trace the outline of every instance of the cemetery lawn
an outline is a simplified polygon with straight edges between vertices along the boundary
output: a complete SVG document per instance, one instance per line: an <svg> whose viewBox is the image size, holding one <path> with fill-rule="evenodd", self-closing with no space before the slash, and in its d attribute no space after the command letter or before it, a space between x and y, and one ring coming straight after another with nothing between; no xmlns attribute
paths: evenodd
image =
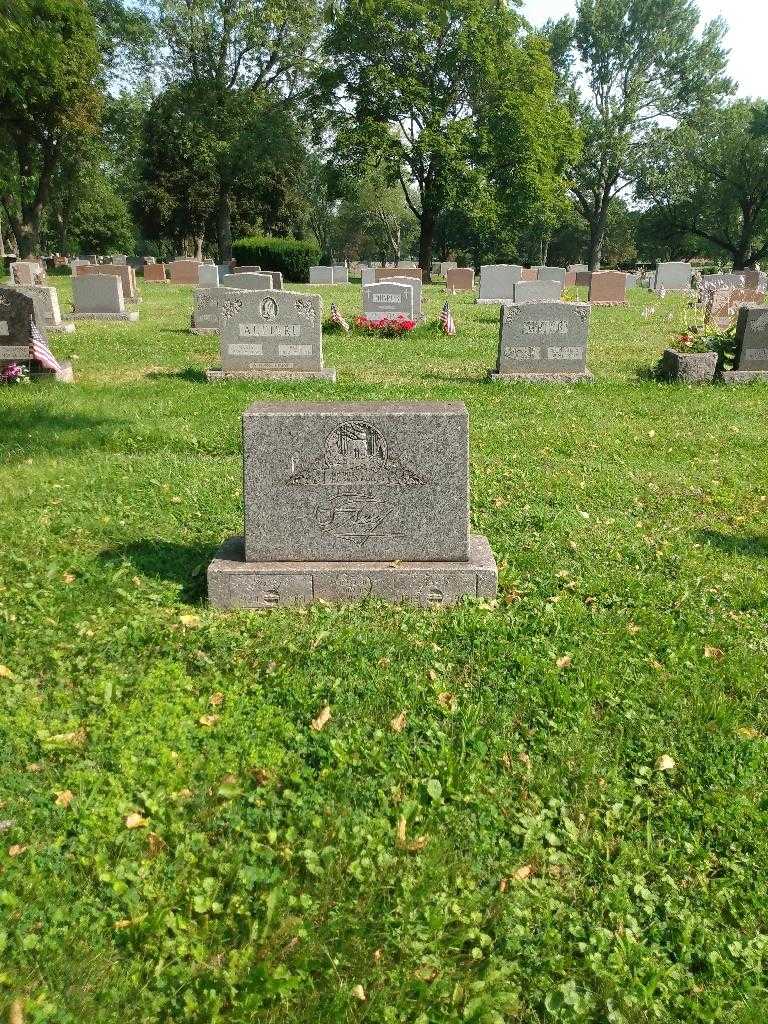
<svg viewBox="0 0 768 1024"><path fill-rule="evenodd" d="M648 293L633 291L630 309L594 309L588 359L596 383L571 387L485 383L495 359L498 310L453 297L458 336L444 338L435 323L444 292L426 288L429 323L409 338L378 344L362 334L326 334L326 364L338 368L338 384L203 383L202 370L217 363L217 340L187 333L193 290L143 284L139 324L78 324L76 334L51 336L58 356L75 355L75 385L6 388L0 394L0 687L0 1012L23 999L26 1021L71 1024L139 1021L404 1024L538 1022L759 1024L768 1018L768 693L768 386L675 388L646 377L684 311L682 298L654 299L655 317L642 319ZM462 399L470 409L472 530L487 535L500 565L499 600L430 612L374 604L224 615L205 607L205 568L219 542L242 527L240 414L252 399ZM359 285L321 289L351 320L358 311ZM70 281L55 277L66 310Z"/></svg>

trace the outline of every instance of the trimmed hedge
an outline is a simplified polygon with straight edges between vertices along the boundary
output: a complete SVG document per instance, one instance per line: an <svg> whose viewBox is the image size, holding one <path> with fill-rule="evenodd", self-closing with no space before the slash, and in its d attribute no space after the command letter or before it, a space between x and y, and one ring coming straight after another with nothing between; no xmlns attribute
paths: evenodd
<svg viewBox="0 0 768 1024"><path fill-rule="evenodd" d="M239 265L259 265L264 270L280 271L285 281L295 283L308 283L310 267L320 263L320 248L315 243L285 238L261 237L241 238L234 242L232 248L234 258Z"/></svg>

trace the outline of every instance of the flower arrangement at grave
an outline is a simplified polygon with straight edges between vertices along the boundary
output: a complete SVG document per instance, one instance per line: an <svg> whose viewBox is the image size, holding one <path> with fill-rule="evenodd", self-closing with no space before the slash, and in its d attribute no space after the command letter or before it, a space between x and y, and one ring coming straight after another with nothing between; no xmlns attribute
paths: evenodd
<svg viewBox="0 0 768 1024"><path fill-rule="evenodd" d="M379 333L382 337L398 337L408 333L416 327L416 322L401 315L392 318L385 317L377 319L364 316L358 316L355 321L355 326L359 329L366 331Z"/></svg>
<svg viewBox="0 0 768 1024"><path fill-rule="evenodd" d="M29 383L29 375L26 367L11 363L0 369L0 384L14 384Z"/></svg>

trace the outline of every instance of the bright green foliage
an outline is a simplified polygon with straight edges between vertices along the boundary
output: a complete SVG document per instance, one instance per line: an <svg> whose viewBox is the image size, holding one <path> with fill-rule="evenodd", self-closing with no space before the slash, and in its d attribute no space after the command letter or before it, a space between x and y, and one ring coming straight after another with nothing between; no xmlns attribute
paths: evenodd
<svg viewBox="0 0 768 1024"><path fill-rule="evenodd" d="M768 257L768 103L740 101L723 108L710 110L676 130L659 130L645 152L639 195L653 204L654 223L666 234L675 237L680 252L690 238L703 241L713 253L727 256L737 270L752 266Z"/></svg>
<svg viewBox="0 0 768 1024"><path fill-rule="evenodd" d="M719 101L732 87L724 75L728 56L722 44L726 26L719 18L700 28L696 0L579 0L576 18L571 27L574 52L580 63L573 65L563 55L563 31L568 21L550 27L550 36L557 45L558 65L571 82L571 104L583 136L584 158L574 169L573 191L576 206L590 228L589 266L599 270L608 215L613 199L629 188L636 178L638 162L657 117L684 121L703 105Z"/></svg>
<svg viewBox="0 0 768 1024"><path fill-rule="evenodd" d="M237 240L233 244L233 255L240 265L257 265L266 270L272 270L282 272L285 281L296 282L305 282L309 280L309 268L319 263L320 251L315 243L283 238L255 237Z"/></svg>
<svg viewBox="0 0 768 1024"><path fill-rule="evenodd" d="M550 64L538 44L519 41L520 19L506 0L453 0L438 5L424 0L387 0L362 4L341 1L333 5L326 48L325 88L337 101L335 120L340 158L359 165L377 162L387 182L403 184L407 202L420 223L419 262L428 276L438 220L451 208L484 200L486 180L494 177L503 195L493 194L497 206L518 204L529 211L532 191L538 199L557 190L557 165L561 155L560 138L552 132L552 123L567 124L567 114L556 106ZM514 190L521 188L519 201Z"/></svg>
<svg viewBox="0 0 768 1024"><path fill-rule="evenodd" d="M101 104L99 91L101 62L94 21L84 0L17 0L9 10L9 21L0 22L0 199L18 243L20 255L25 256L37 251L42 217L60 156L72 139L77 142L95 132Z"/></svg>
<svg viewBox="0 0 768 1024"><path fill-rule="evenodd" d="M657 313L644 319L647 293L631 292L629 309L593 309L589 355L594 385L497 387L484 381L498 342L498 309L451 297L459 334L447 339L434 324L446 292L426 286L427 326L381 347L357 332L327 338L327 363L339 369L338 383L204 383L201 372L218 358L217 339L189 335L192 289L142 284L141 321L135 325L84 324L52 345L61 356L77 353L75 386L0 390L0 665L0 770L0 870L0 1017L22 996L27 1024L256 1024L660 1024L763 1024L768 1015L765 980L768 853L766 665L768 661L768 465L765 458L766 386L674 388L643 377L685 315L684 298L653 299ZM220 540L242 528L240 414L251 401L270 398L315 400L460 399L470 407L471 528L488 536L502 571L499 600L428 612L377 604L221 615L204 606L204 570ZM359 309L359 285L324 290L350 320ZM420 853L397 847L400 818L408 841L427 838ZM333 716L321 733L309 725L327 703ZM125 817L138 811L147 824L128 830ZM389 723L404 710L407 724L399 733Z"/></svg>
<svg viewBox="0 0 768 1024"><path fill-rule="evenodd" d="M163 69L171 89L178 88L187 100L175 109L191 121L186 135L203 141L203 182L210 157L215 174L203 187L216 211L215 228L220 259L227 260L231 253L232 219L244 186L269 176L274 165L286 171L295 145L295 125L291 118L297 93L306 86L308 63L318 25L316 0L255 0L233 4L212 0L155 0L158 27L165 51ZM281 219L279 188L265 207L269 216L262 218L265 230ZM177 173L172 160L166 160L160 177L173 178ZM272 182L280 181L279 173L272 173ZM183 187L173 190L179 198L183 193Z"/></svg>

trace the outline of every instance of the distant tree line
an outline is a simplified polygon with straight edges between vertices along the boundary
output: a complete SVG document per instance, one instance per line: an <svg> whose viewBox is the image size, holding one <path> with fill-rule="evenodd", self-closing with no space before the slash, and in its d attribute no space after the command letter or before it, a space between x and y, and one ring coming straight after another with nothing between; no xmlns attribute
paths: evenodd
<svg viewBox="0 0 768 1024"><path fill-rule="evenodd" d="M180 252L229 259L233 236L255 234L315 239L327 260L416 258L428 274L432 259L452 255L462 262L586 263L592 268L697 256L744 268L768 257L768 103L733 99L721 20L702 25L696 0L577 0L575 16L532 29L509 0L240 0L15 0L0 19L0 251L119 251L167 258Z"/></svg>

